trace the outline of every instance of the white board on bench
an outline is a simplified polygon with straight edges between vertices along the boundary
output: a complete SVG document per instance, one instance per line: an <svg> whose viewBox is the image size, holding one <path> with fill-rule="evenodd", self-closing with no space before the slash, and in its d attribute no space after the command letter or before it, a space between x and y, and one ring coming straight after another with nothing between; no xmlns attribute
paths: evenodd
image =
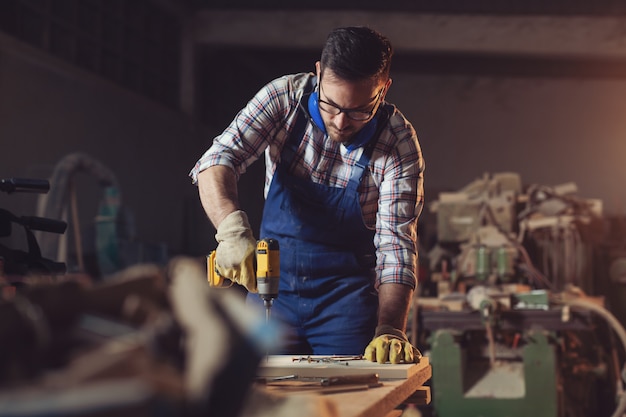
<svg viewBox="0 0 626 417"><path fill-rule="evenodd" d="M334 362L320 362L316 359L323 358L328 358L328 356L310 356L311 361L308 361L306 356L299 360L302 357L294 355L271 355L266 358L262 359L256 374L261 377L276 377L288 375L296 375L299 377L312 377L319 378L335 376L352 375L358 375L374 373L378 374L380 379L406 379L429 365L428 358L423 356L419 364L380 364L363 359Z"/></svg>

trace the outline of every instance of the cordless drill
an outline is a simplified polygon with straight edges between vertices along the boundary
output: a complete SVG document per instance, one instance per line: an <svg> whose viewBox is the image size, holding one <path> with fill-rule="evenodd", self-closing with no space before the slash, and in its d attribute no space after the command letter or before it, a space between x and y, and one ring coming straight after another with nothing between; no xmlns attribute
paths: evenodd
<svg viewBox="0 0 626 417"><path fill-rule="evenodd" d="M270 312L274 299L278 297L280 272L279 242L274 239L262 239L257 242L256 255L256 278L258 294L263 301L266 311L266 321L269 322Z"/></svg>
<svg viewBox="0 0 626 417"><path fill-rule="evenodd" d="M269 321L271 308L274 300L278 297L280 270L279 244L277 240L269 238L257 241L256 254L256 276L257 290L260 297L263 301L266 311L266 320ZM215 251L212 251L207 258L207 279L210 286L220 288L229 287L233 284L230 280L223 277L218 273L215 262Z"/></svg>

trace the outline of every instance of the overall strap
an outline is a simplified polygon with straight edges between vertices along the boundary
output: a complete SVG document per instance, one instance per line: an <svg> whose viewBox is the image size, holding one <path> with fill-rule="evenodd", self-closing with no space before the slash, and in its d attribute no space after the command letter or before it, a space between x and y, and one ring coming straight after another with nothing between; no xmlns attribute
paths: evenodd
<svg viewBox="0 0 626 417"><path fill-rule="evenodd" d="M281 153L281 162L285 162L286 166L290 166L294 158L305 132L307 121L307 116L308 116L305 104L308 100L309 95L313 92L316 84L315 78L312 78L306 85L302 96L296 108L297 118L293 128L289 134L289 137L287 138Z"/></svg>
<svg viewBox="0 0 626 417"><path fill-rule="evenodd" d="M379 118L376 131L375 131L371 140L366 145L363 150L361 157L355 162L347 188L356 189L362 180L364 173L369 166L372 154L378 139L385 127L386 127L390 117L390 105L385 105L381 110L378 115Z"/></svg>
<svg viewBox="0 0 626 417"><path fill-rule="evenodd" d="M304 109L299 109L296 122L284 145L281 155L281 163L284 163L286 167L290 166L293 160L304 135L307 120L305 114Z"/></svg>

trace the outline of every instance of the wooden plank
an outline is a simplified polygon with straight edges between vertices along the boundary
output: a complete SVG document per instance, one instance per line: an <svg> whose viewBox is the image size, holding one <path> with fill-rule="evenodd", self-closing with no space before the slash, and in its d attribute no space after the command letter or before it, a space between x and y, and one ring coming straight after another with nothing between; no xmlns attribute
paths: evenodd
<svg viewBox="0 0 626 417"><path fill-rule="evenodd" d="M304 361L294 361L294 358L299 358L291 355L270 355L267 359L262 361L257 371L257 375L263 377L275 377L289 375L296 375L300 377L324 377L348 375L358 375L374 373L378 374L380 379L406 379L417 373L422 369L429 366L428 358L423 357L419 364L380 364L362 359L360 360L353 360L337 363L317 362L313 361L321 356L311 356L313 362Z"/></svg>
<svg viewBox="0 0 626 417"><path fill-rule="evenodd" d="M332 394L347 392L361 391L365 391L371 388L370 386L365 384L357 385L347 385L323 386L318 383L317 385L311 384L310 385L304 384L298 384L296 380L275 385L273 384L266 387L267 391L281 394L294 393Z"/></svg>
<svg viewBox="0 0 626 417"><path fill-rule="evenodd" d="M432 369L428 362L428 358L424 358L423 362L416 372L406 379L390 380L383 382L383 386L376 388L372 388L365 392L358 392L333 394L328 397L333 399L341 417L377 417L384 416L401 404L432 377Z"/></svg>
<svg viewBox="0 0 626 417"><path fill-rule="evenodd" d="M412 394L405 400L404 399L404 404L422 405L426 405L430 404L431 400L431 391L429 386L421 386Z"/></svg>
<svg viewBox="0 0 626 417"><path fill-rule="evenodd" d="M310 10L302 11L298 10L266 11L233 9L229 10L207 10L194 13L194 33L197 44L317 49L322 45L329 31L335 27L355 25L373 25L392 40L395 52L410 53L453 53L519 56L576 57L583 59L621 59L626 52L626 34L622 29L624 22L623 17L543 16L500 16L492 14L465 15L366 11ZM285 36L285 33L297 33L299 36Z"/></svg>

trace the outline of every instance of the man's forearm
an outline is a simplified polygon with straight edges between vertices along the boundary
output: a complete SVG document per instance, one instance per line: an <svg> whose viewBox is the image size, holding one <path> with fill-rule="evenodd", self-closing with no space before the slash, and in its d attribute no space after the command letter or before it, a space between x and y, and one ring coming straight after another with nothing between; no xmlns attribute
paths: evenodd
<svg viewBox="0 0 626 417"><path fill-rule="evenodd" d="M406 332L407 317L413 293L413 289L407 285L387 283L379 285L379 306L378 325L388 325Z"/></svg>
<svg viewBox="0 0 626 417"><path fill-rule="evenodd" d="M230 167L218 165L209 168L198 174L198 184L200 199L203 207L212 224L217 228L223 219L231 213L240 209L239 205L236 175Z"/></svg>

